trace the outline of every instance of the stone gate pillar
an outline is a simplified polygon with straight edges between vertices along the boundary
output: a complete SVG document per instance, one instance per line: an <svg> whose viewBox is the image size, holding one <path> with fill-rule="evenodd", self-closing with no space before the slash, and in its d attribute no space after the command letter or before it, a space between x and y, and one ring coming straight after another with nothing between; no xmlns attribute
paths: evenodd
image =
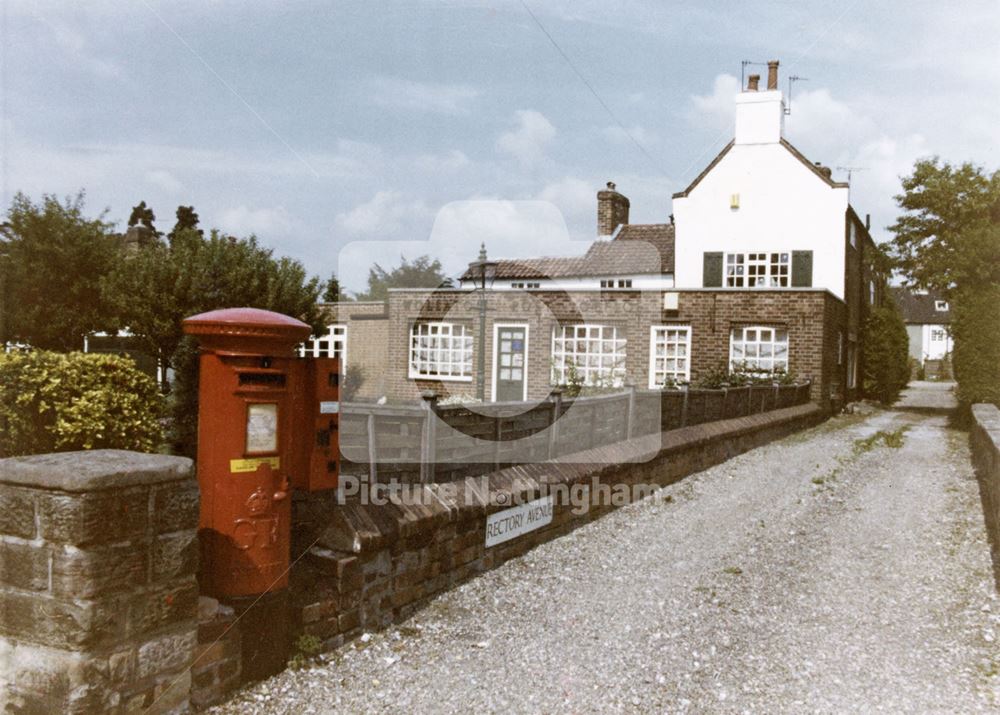
<svg viewBox="0 0 1000 715"><path fill-rule="evenodd" d="M171 713L187 711L191 681L190 670L197 638L197 531L199 494L190 459L113 450L96 450L0 459L0 712L50 713Z"/></svg>

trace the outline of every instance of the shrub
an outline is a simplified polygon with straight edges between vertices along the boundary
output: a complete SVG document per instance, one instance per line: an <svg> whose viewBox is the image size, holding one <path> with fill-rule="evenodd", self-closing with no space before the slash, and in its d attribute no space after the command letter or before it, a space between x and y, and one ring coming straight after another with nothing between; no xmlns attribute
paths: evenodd
<svg viewBox="0 0 1000 715"><path fill-rule="evenodd" d="M910 368L908 348L908 337L905 324L894 302L889 301L884 306L874 307L865 322L863 334L864 354L864 366L863 383L865 393L885 404L890 404L896 400L900 392L910 380Z"/></svg>
<svg viewBox="0 0 1000 715"><path fill-rule="evenodd" d="M770 385L774 384L787 385L799 384L795 374L786 370L780 366L770 370L759 369L744 361L731 366L724 362L704 372L697 383L698 387L706 389L719 389L725 387L742 387L752 385Z"/></svg>
<svg viewBox="0 0 1000 715"><path fill-rule="evenodd" d="M60 353L37 351L0 354L0 457L87 449L114 448L150 452L161 448L162 438L163 401L155 381L137 369L132 359L105 354Z"/></svg>
<svg viewBox="0 0 1000 715"><path fill-rule="evenodd" d="M1000 405L1000 312L997 307L1000 303L1000 284L984 288L960 291L952 300L952 333L955 345L952 357L952 367L958 383L958 398L964 404L989 402Z"/></svg>

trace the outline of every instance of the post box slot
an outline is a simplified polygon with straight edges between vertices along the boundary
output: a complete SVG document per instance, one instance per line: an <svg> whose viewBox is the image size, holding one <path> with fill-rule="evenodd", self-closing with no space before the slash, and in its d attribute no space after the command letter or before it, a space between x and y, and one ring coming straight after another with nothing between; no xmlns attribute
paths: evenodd
<svg viewBox="0 0 1000 715"><path fill-rule="evenodd" d="M239 385L244 386L252 385L276 387L284 387L286 383L286 375L282 373L241 372L238 376Z"/></svg>

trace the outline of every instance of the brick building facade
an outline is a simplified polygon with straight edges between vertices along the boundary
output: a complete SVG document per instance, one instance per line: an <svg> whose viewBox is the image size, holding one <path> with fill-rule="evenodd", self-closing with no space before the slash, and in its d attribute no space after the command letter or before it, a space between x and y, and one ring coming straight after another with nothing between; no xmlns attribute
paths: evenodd
<svg viewBox="0 0 1000 715"><path fill-rule="evenodd" d="M374 320L368 313L355 315L349 302L335 308L349 327L348 363L355 344L362 346L367 371L378 377L365 385L362 396L417 400L423 390L432 390L443 397L477 398L482 363L482 399L497 401L546 398L555 384L652 387L695 382L727 370L788 373L812 381L812 398L819 403L843 403L860 397L864 365L863 326L871 307L886 299L885 275L880 270L880 250L848 201L848 184L832 179L832 170L812 162L783 138L784 100L777 87L777 62L769 63L768 91L758 91L756 80L737 96L735 137L684 191L674 194L670 223L633 224L629 222L630 201L611 182L597 193L597 239L582 256L486 261L485 248L453 290L391 289L377 327L360 326ZM481 298L485 294L485 334L480 334ZM359 303L356 310L378 312Z"/></svg>

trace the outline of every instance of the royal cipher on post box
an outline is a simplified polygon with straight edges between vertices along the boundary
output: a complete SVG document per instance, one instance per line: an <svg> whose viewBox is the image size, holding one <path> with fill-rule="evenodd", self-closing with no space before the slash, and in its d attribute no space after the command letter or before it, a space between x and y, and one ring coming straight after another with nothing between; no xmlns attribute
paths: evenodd
<svg viewBox="0 0 1000 715"><path fill-rule="evenodd" d="M201 348L200 362L197 470L201 496L200 525L202 593L225 599L275 592L287 588L290 559L291 488L314 490L336 488L339 462L339 361L332 358L298 358L294 348L312 332L307 324L277 313L252 308L236 308L207 312L183 320L184 332L197 337Z"/></svg>

